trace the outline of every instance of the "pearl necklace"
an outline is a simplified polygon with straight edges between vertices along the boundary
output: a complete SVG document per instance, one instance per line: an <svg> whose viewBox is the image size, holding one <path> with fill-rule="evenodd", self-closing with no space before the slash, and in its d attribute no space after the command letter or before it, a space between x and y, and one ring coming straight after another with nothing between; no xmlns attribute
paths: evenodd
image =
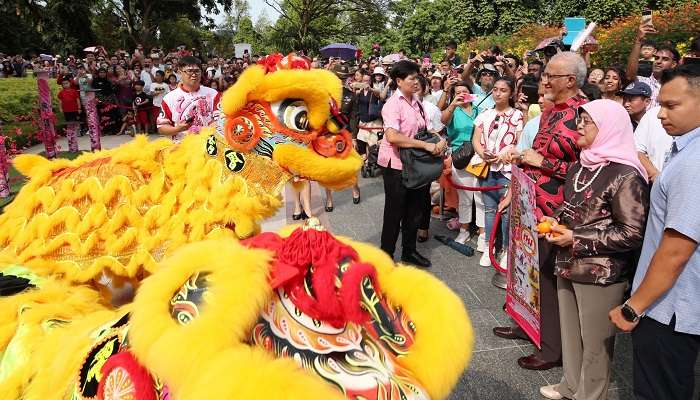
<svg viewBox="0 0 700 400"><path fill-rule="evenodd" d="M580 170L576 173L575 177L574 186L574 190L577 194L583 191L589 187L598 176L599 174L602 170L604 166L605 165L601 165L596 171L594 175L583 187L579 188L579 178L581 174L581 173L585 167L581 166Z"/></svg>

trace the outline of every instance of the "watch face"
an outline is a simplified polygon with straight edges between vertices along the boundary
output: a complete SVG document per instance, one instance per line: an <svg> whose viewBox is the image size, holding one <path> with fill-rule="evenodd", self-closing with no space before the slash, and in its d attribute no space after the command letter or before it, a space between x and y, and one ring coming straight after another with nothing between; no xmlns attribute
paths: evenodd
<svg viewBox="0 0 700 400"><path fill-rule="evenodd" d="M629 322L636 322L637 316L635 312L629 306L625 304L622 308L621 311L624 318Z"/></svg>

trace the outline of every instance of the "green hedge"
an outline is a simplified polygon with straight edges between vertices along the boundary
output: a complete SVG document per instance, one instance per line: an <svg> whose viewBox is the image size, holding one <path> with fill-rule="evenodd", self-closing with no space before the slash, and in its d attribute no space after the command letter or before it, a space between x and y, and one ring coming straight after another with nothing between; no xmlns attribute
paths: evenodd
<svg viewBox="0 0 700 400"><path fill-rule="evenodd" d="M18 149L38 143L36 136L37 129L32 122L33 118L38 120L38 89L36 79L32 76L23 78L0 78L0 121L2 121L0 133L10 139L5 144L9 147L13 141ZM60 89L55 79L50 79L49 83L52 95L52 106L57 120L56 131L61 132L64 125L64 119L59 110L57 95Z"/></svg>

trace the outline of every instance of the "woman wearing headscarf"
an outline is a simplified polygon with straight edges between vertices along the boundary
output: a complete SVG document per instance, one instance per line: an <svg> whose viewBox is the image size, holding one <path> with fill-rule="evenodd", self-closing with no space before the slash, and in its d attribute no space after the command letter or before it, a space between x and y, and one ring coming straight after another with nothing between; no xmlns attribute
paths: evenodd
<svg viewBox="0 0 700 400"><path fill-rule="evenodd" d="M563 377L559 384L542 387L540 393L548 399L574 398L580 400L607 398L615 330L608 318L608 311L621 303L635 266L636 254L642 244L649 203L649 191L647 175L637 156L631 124L624 108L614 100L598 100L580 106L577 122L578 130L581 136L576 143L582 148L579 162L569 171L564 191L565 202L555 213L555 218L544 217L552 226L552 232L545 235L547 240L559 247L556 257L555 272L557 279L562 341Z"/></svg>

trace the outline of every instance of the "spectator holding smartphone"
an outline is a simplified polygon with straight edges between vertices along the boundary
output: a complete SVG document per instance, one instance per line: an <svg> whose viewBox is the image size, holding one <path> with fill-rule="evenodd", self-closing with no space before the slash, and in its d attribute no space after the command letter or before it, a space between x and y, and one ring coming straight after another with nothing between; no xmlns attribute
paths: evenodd
<svg viewBox="0 0 700 400"><path fill-rule="evenodd" d="M656 50L654 63L652 69L652 73L651 77L637 76L640 56L642 52L642 45L647 35L658 33L652 24L650 18L642 18L642 22L638 30L633 47L629 56L626 71L626 75L630 77L636 76L636 80L647 84L652 90L651 100L648 108L650 108L658 105L657 97L661 86L660 81L663 71L675 68L678 64L680 60L680 54L674 47L666 45L659 46Z"/></svg>
<svg viewBox="0 0 700 400"><path fill-rule="evenodd" d="M474 122L475 127L473 141L475 155L470 164L487 163L489 172L485 178L480 179L480 186L505 186L509 184L511 167L510 160L510 152L517 143L523 128L523 113L515 108L513 98L515 87L513 80L507 77L501 77L496 80L493 90L494 108L481 112ZM498 190L484 192L485 224L485 232L486 238L490 238L491 231L499 229L494 223L499 204L506 193L506 187ZM508 218L502 218L500 226L503 246L508 243ZM489 252L485 251L480 260L480 265L486 267L491 266ZM507 254L504 250L501 257L501 264L505 265L504 261Z"/></svg>
<svg viewBox="0 0 700 400"><path fill-rule="evenodd" d="M452 101L448 107L442 111L442 122L446 125L448 140L451 152L455 152L466 142L471 142L473 137L475 122L479 112L478 108L472 103L475 98L470 90L470 86L466 81L461 81L452 86ZM458 201L458 218L460 225L460 231L455 241L463 244L470 240L469 225L474 218L472 211L472 204L475 204L476 212L475 219L479 232L477 243L477 251L484 252L486 248L485 217L482 193L457 189ZM479 183L476 176L463 170L458 170L451 165L451 180L462 186L471 187L477 187Z"/></svg>

